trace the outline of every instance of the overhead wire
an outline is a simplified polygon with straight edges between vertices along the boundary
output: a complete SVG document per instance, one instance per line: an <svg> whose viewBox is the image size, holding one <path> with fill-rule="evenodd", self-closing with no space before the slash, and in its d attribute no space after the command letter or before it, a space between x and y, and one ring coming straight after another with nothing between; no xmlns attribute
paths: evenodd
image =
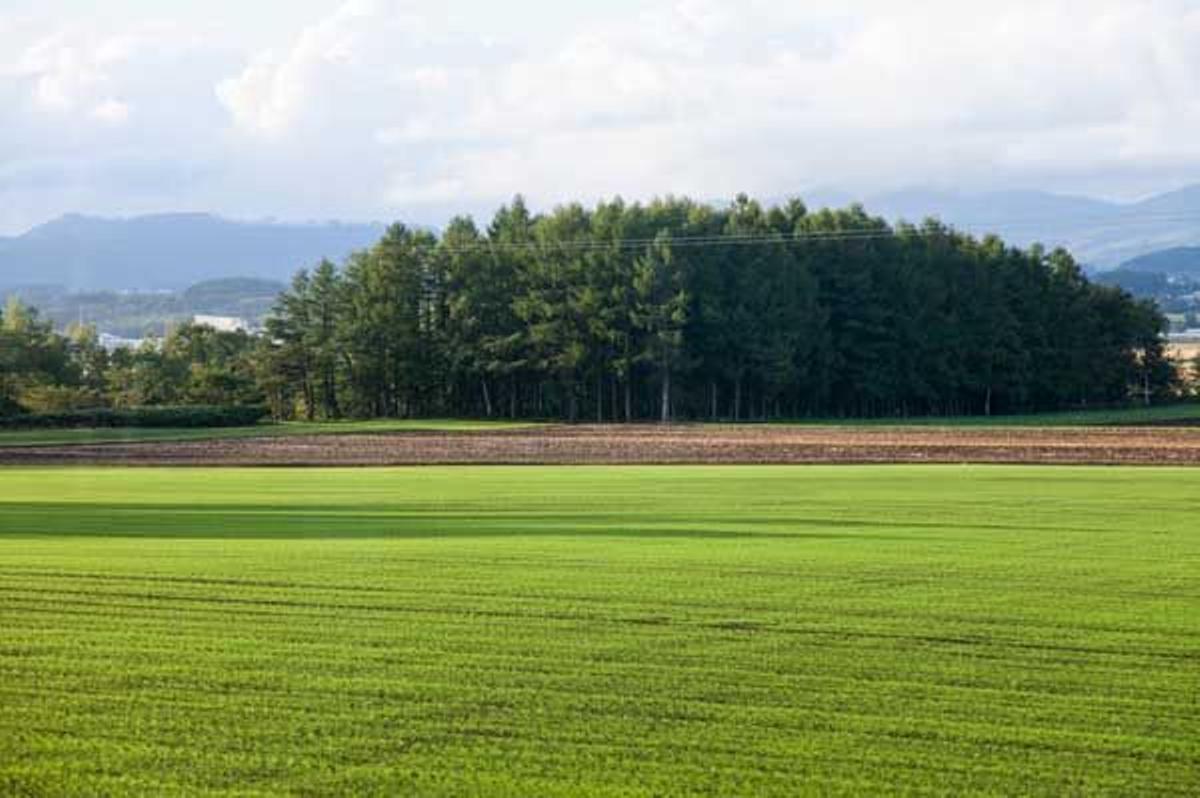
<svg viewBox="0 0 1200 798"><path fill-rule="evenodd" d="M450 254L489 251L532 251L565 250L586 252L640 249L662 241L674 248L698 248L885 240L898 238L970 236L977 239L992 235L1011 237L1014 231L1083 224L1093 221L1110 230L1152 223L1197 221L1198 225L1196 237L1200 242L1200 213L1158 212L1143 214L1132 213L1109 216L1067 215L1057 222L1053 218L999 219L990 222L964 217L952 224L930 216L939 226L935 228L926 227L925 223L893 222L877 217L869 217L862 228L784 232L777 231L742 233L711 233L692 235L676 235L667 231L657 236L567 238L555 240L532 238L517 241L492 239L481 235L475 240L448 242L444 234L438 239L437 250ZM1065 232L1053 234L1044 243L1050 246L1067 246L1075 236ZM818 212L801 218L813 219ZM866 226L880 223L887 227Z"/></svg>

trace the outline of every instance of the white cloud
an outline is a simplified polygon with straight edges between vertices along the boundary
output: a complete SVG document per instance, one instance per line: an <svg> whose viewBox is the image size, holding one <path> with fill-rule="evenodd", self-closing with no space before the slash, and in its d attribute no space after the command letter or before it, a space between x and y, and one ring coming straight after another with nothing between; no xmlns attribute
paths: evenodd
<svg viewBox="0 0 1200 798"><path fill-rule="evenodd" d="M11 77L15 77L27 86L34 108L39 111L57 114L66 114L87 108L91 117L109 124L121 116L121 121L128 116L129 107L103 95L114 84L112 71L130 58L138 45L134 37L96 38L76 33L61 32L42 39L25 49L15 66L4 71Z"/></svg>
<svg viewBox="0 0 1200 798"><path fill-rule="evenodd" d="M399 174L394 177L384 196L387 201L400 206L412 204L437 204L450 203L463 198L464 186L460 179L442 179L424 183L419 176L408 174Z"/></svg>
<svg viewBox="0 0 1200 798"><path fill-rule="evenodd" d="M108 99L95 106L90 113L93 118L108 125L121 125L128 121L131 110L128 104L115 99Z"/></svg>
<svg viewBox="0 0 1200 798"><path fill-rule="evenodd" d="M13 72L27 81L35 107L42 111L65 112L74 109L80 98L105 82L106 76L98 68L93 58L64 36L56 35L37 42L25 51Z"/></svg>
<svg viewBox="0 0 1200 798"><path fill-rule="evenodd" d="M268 51L256 57L241 74L220 82L216 88L217 96L239 127L251 133L271 136L285 132L309 107L320 86L328 76L361 64L360 47L370 40L375 19L381 13L381 6L371 0L351 0L326 19L303 30L290 50L282 55Z"/></svg>
<svg viewBox="0 0 1200 798"><path fill-rule="evenodd" d="M68 211L116 214L186 207L222 207L233 193L200 195L217 177L217 164L228 164L228 153L215 135L225 118L211 94L212 81L226 67L213 65L221 52L200 41L202 32L165 24L104 25L75 18L64 26L36 18L23 18L0 36L0 101L6 109L5 124L0 127L0 234L18 232L33 224Z"/></svg>
<svg viewBox="0 0 1200 798"><path fill-rule="evenodd" d="M136 151L155 164L179 155L213 166L206 185L181 185L173 196L196 196L186 204L246 215L409 217L432 222L448 207L485 208L521 190L540 204L619 193L631 199L675 191L713 199L744 190L775 197L822 185L865 193L921 184L975 188L1034 186L1126 194L1173 173L1175 181L1200 180L1200 12L1192 0L1015 0L1002 4L868 0L626 2L548 7L548 0L513 0L502 14L480 0L447 0L435 7L409 0L353 0L306 21L298 11L253 29L234 22L225 30L152 23L0 29L11 63L0 54L0 97L13 112L0 142L12 161L119 158Z"/></svg>
<svg viewBox="0 0 1200 798"><path fill-rule="evenodd" d="M745 188L778 195L818 183L880 189L906 183L1026 179L1040 168L1094 173L1119 154L1167 148L1200 168L1196 145L1173 131L1173 120L1194 118L1200 65L1200 24L1181 2L1015 2L992 7L935 1L901 8L889 3L815 3L801 8L754 0L736 9L714 0L686 0L623 20L581 27L577 33L489 64L451 56L443 64L414 60L413 52L460 53L478 42L416 19L407 3L351 4L300 34L284 57L259 56L239 75L221 84L219 95L241 131L274 137L328 135L327 119L339 119L351 127L339 134L353 139L355 122L371 126L360 139L376 169L394 170L380 182L379 200L394 206L457 195L488 201L521 190L550 200L617 192L640 196L677 189L714 197Z"/></svg>

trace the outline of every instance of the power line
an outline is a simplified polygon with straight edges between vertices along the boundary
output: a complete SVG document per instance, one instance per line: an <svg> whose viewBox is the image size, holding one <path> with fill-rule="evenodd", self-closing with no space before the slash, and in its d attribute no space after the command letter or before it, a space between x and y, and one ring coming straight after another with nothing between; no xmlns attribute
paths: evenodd
<svg viewBox="0 0 1200 798"><path fill-rule="evenodd" d="M558 251L589 252L610 252L644 248L661 243L673 249L804 244L863 242L920 238L979 238L963 231L948 227L937 230L914 228L849 231L816 231L805 233L763 233L745 234L647 237L605 240L585 239L550 241L494 241L483 239L476 242L449 244L444 241L429 247L439 252L454 254L489 252L525 252L546 253Z"/></svg>
<svg viewBox="0 0 1200 798"><path fill-rule="evenodd" d="M932 230L906 222L882 228L794 232L718 233L683 236L673 235L611 239L586 238L557 240L497 241L483 238L465 243L449 243L443 238L437 247L440 252L461 253L485 251L611 251L646 247L662 241L674 248L726 247L744 245L797 244L801 243L865 241L920 237L971 237L978 240L989 235L1009 233L1015 228L1053 226L1054 219L995 223L996 232L979 234L948 223L938 222L944 226ZM1115 217L1102 220L1106 229L1120 228L1132 225L1173 221L1200 221L1200 213L1174 213L1136 217ZM1058 233L1051 241L1063 243L1073 236ZM974 228L985 228L987 223L974 221L966 224ZM1081 217L1072 217L1071 221L1076 221ZM1200 227L1196 236L1200 240Z"/></svg>
<svg viewBox="0 0 1200 798"><path fill-rule="evenodd" d="M970 237L978 240L992 234L1012 237L1014 231L1034 228L1045 233L1050 246L1066 246L1079 234L1055 233L1043 228L1084 224L1093 221L1105 230L1114 231L1149 224L1195 221L1200 224L1200 213L1177 211L1139 212L1135 210L1115 213L1069 214L1060 219L1045 217L988 221L973 219L953 224L937 220L941 227L933 229L907 222L891 223L879 217L859 218L866 223L886 225L857 229L801 231L795 232L713 233L684 236L673 235L664 230L665 236L618 238L581 238L549 241L545 240L499 241L483 238L464 242L448 243L444 235L436 245L437 251L451 254L487 252L610 252L644 248L661 241L673 248L705 248L839 242L860 242L918 237ZM802 219L817 219L822 211L815 211ZM972 232L990 227L991 231L984 233ZM1196 236L1200 240L1200 226Z"/></svg>
<svg viewBox="0 0 1200 798"><path fill-rule="evenodd" d="M1142 211L1131 210L1109 213L1066 213L1053 215L1014 217L995 217L962 215L956 223L976 227L1017 227L1041 225L1060 225L1081 224L1114 225L1150 223L1177 221L1200 221L1200 211ZM922 219L931 217L944 222L937 213L927 213ZM914 220L896 216L912 224ZM809 217L816 216L819 212L810 213Z"/></svg>

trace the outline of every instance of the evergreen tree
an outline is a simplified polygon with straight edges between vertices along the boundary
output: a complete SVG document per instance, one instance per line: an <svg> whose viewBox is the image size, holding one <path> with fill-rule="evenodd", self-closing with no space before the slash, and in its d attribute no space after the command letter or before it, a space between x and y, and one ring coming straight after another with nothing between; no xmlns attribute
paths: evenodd
<svg viewBox="0 0 1200 798"><path fill-rule="evenodd" d="M660 233L635 265L634 279L635 299L634 317L637 327L643 334L643 348L639 358L652 366L658 376L660 388L659 417L662 422L670 421L672 415L672 377L682 368L683 332L687 319L689 300L684 284L682 269L672 249L672 239L668 233Z"/></svg>
<svg viewBox="0 0 1200 798"><path fill-rule="evenodd" d="M672 196L645 204L613 200L588 208L572 203L535 216L519 195L497 212L483 232L468 217L454 219L440 236L394 224L378 243L339 266L326 261L299 273L280 297L260 339L185 325L160 342L107 356L86 328L59 337L27 307L11 302L0 315L0 413L92 402L115 405L267 401L279 418L463 415L580 419L777 418L792 416L891 416L1010 413L1169 400L1183 390L1164 350L1165 320L1157 309L1115 288L1092 285L1065 250L1013 249L994 237L976 240L934 221L893 227L856 207L812 213L799 201L769 208L743 195L720 209Z"/></svg>

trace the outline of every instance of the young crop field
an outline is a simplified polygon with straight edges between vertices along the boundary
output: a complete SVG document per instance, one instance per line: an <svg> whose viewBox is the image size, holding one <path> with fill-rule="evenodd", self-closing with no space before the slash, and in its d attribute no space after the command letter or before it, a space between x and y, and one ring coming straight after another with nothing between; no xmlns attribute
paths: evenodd
<svg viewBox="0 0 1200 798"><path fill-rule="evenodd" d="M0 469L0 795L239 794L761 795L906 793L1196 795L1200 781L1200 470L1005 466L669 467L338 469Z"/></svg>

